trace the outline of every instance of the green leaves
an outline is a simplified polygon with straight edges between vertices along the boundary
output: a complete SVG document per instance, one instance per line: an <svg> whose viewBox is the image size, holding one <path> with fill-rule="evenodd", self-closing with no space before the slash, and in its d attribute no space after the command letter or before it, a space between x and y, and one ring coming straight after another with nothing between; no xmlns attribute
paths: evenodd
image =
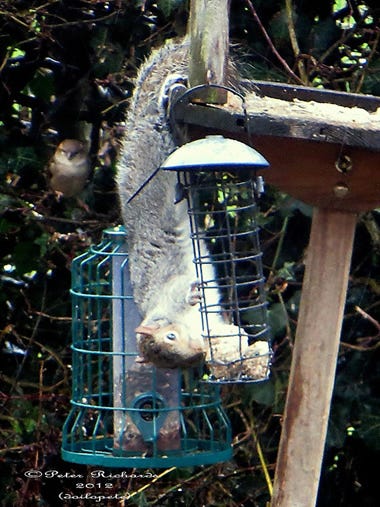
<svg viewBox="0 0 380 507"><path fill-rule="evenodd" d="M185 4L185 0L158 0L157 3L158 8L162 11L165 17L168 17L176 10L181 6Z"/></svg>

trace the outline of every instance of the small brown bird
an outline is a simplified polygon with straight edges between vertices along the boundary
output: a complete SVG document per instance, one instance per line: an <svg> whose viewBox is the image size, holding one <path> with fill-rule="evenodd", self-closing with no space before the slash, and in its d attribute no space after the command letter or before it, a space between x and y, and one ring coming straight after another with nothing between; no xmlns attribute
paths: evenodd
<svg viewBox="0 0 380 507"><path fill-rule="evenodd" d="M70 197L77 196L82 191L86 184L90 171L90 162L88 154L88 150L86 144L76 139L64 139L58 146L52 158L49 163L48 169L51 175L50 182L50 187L55 191L65 197Z"/></svg>

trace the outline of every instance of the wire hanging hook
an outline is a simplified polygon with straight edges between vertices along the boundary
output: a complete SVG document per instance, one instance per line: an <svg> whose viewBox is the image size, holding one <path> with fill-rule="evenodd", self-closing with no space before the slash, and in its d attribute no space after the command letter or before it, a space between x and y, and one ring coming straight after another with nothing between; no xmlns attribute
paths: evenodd
<svg viewBox="0 0 380 507"><path fill-rule="evenodd" d="M188 104L194 101L200 91L209 89L211 88L224 90L238 97L242 102L242 108L244 119L244 124L247 135L248 145L252 147L251 144L249 122L249 116L247 110L245 98L243 94L228 86L216 84L202 84L191 88L178 95L175 99L169 102L169 111L168 111L170 126L174 136L182 144L186 141L182 132L179 128L175 116L175 110L179 105Z"/></svg>

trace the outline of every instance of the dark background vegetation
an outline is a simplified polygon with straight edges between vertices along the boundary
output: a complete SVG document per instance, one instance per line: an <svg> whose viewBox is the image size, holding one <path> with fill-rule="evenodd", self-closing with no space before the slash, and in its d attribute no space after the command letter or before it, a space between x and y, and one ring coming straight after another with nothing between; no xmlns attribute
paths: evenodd
<svg viewBox="0 0 380 507"><path fill-rule="evenodd" d="M1 359L0 416L0 500L2 506L56 506L58 489L73 487L69 480L28 480L23 472L33 469L87 474L87 468L64 463L60 458L60 433L69 408L71 384L70 319L70 265L73 258L98 241L104 228L121 222L114 182L116 157L123 130L123 120L137 68L150 49L183 32L187 17L187 2L179 0L143 1L108 0L17 0L0 2L0 351ZM270 496L257 450L259 441L269 473L273 478L303 275L303 259L308 242L311 208L269 188L261 203L260 220L268 289L269 311L275 354L271 379L262 385L228 388L224 394L225 405L233 425L234 457L229 463L174 471L155 483L142 479L114 481L119 491L135 492L128 505L264 506ZM233 0L231 10L231 34L243 73L252 79L300 83L343 91L380 95L379 12L378 1L310 1ZM317 507L368 507L377 505L380 451L379 354L379 257L380 251L379 210L363 214L358 223L327 443ZM45 175L45 166L59 141L67 137L86 138L91 141L92 181L83 197L88 207L84 207L75 199L59 199L49 190ZM289 33L296 33L300 54L296 59ZM289 20L285 4L293 10L293 25Z"/></svg>

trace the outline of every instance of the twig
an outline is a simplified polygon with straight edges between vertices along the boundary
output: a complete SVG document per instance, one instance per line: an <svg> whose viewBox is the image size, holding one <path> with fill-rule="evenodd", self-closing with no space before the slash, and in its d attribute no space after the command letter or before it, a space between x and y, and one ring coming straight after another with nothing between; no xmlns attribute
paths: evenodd
<svg viewBox="0 0 380 507"><path fill-rule="evenodd" d="M293 15L293 9L292 0L286 0L285 4L286 8L286 12L288 21L288 30L291 43L294 55L297 61L298 70L302 81L304 85L308 85L308 76L305 67L304 61L299 58L300 54L300 51L297 39L296 31L295 29Z"/></svg>
<svg viewBox="0 0 380 507"><path fill-rule="evenodd" d="M372 323L377 330L377 334L373 336L366 337L360 338L356 341L365 342L372 342L377 339L377 342L373 345L367 345L369 346L362 345L358 345L350 344L346 342L341 342L341 345L346 348L363 352L367 352L372 351L380 347L380 324L377 320L372 317L358 306L355 306L355 310L365 319Z"/></svg>
<svg viewBox="0 0 380 507"><path fill-rule="evenodd" d="M30 29L30 26L26 23L20 19L16 16L7 11L0 11L0 16L3 16L10 19L16 23L16 24L20 24L21 26L25 28Z"/></svg>
<svg viewBox="0 0 380 507"><path fill-rule="evenodd" d="M58 28L70 26L77 26L89 24L93 24L96 22L100 21L104 21L116 16L118 16L119 12L112 12L112 13L104 15L94 19L84 19L72 21L68 21L62 18L62 22L61 23L51 24L46 23L45 25L49 30L53 28Z"/></svg>
<svg viewBox="0 0 380 507"><path fill-rule="evenodd" d="M368 71L369 64L372 59L377 51L378 46L380 38L380 32L377 32L376 34L374 43L372 47L369 55L368 55L366 64L359 78L358 83L355 89L355 93L359 93L361 89L366 75Z"/></svg>
<svg viewBox="0 0 380 507"><path fill-rule="evenodd" d="M267 486L269 494L272 498L273 492L273 486L268 470L268 468L261 445L254 427L255 423L253 419L253 415L251 413L251 423L250 425L245 415L239 407L235 408L236 412L237 411L245 425L246 429L253 437L254 443L255 441L256 448Z"/></svg>
<svg viewBox="0 0 380 507"><path fill-rule="evenodd" d="M30 313L32 313L39 316L47 318L54 321L72 322L72 317L63 317L51 315L43 312L37 311L33 311Z"/></svg>
<svg viewBox="0 0 380 507"><path fill-rule="evenodd" d="M370 321L376 328L378 332L378 333L376 336L380 335L380 323L363 310L358 306L355 306L355 310L364 318Z"/></svg>
<svg viewBox="0 0 380 507"><path fill-rule="evenodd" d="M356 345L345 342L341 342L341 346L349 349L356 350L362 352L370 352L380 347L380 341L375 344L376 345L370 346L366 346ZM368 337L368 339L373 339L373 337Z"/></svg>
<svg viewBox="0 0 380 507"><path fill-rule="evenodd" d="M251 1L252 0L245 0L254 18L260 29L270 48L290 77L295 80L298 84L304 85L303 81L296 75L279 53L275 47L268 33L262 24L260 19Z"/></svg>
<svg viewBox="0 0 380 507"><path fill-rule="evenodd" d="M281 253L284 240L289 220L289 216L285 216L280 232L280 235L274 257L268 278L271 279L273 276L276 269L278 259Z"/></svg>
<svg viewBox="0 0 380 507"><path fill-rule="evenodd" d="M63 379L53 385L49 386L43 386L42 390L44 393L48 393L52 392L53 393L57 390L59 386L66 384L67 386L67 380ZM38 383L26 381L20 381L17 381L17 385L22 387L29 388L33 388L39 391L40 387ZM3 374L0 374L0 378L1 382L5 382L11 386L11 389L15 383L13 378L7 376ZM10 400L15 397L12 395L8 395L4 400L4 405Z"/></svg>
<svg viewBox="0 0 380 507"><path fill-rule="evenodd" d="M177 468L178 467L172 467L160 473L157 477L153 478L151 482L143 486L137 490L129 494L128 495L128 500L147 489L147 488L151 487L152 484L156 482L163 477ZM124 504L124 500L122 500L121 506L122 505Z"/></svg>
<svg viewBox="0 0 380 507"><path fill-rule="evenodd" d="M286 323L286 338L288 342L290 349L293 349L294 345L294 339L292 335L289 316L284 300L280 291L278 291L277 294L282 310L283 311Z"/></svg>
<svg viewBox="0 0 380 507"><path fill-rule="evenodd" d="M186 479L181 479L181 481L168 489L163 494L159 496L156 500L152 501L151 505L162 505L161 501L168 495L173 491L177 491L179 487L183 487L186 484L207 474L210 469L210 467L205 467L204 469Z"/></svg>

